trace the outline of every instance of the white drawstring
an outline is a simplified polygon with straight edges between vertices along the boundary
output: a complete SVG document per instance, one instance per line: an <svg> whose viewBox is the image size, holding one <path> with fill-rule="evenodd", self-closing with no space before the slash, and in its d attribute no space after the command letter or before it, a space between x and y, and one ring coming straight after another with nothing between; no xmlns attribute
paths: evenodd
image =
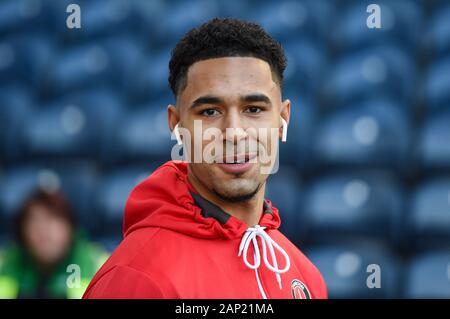
<svg viewBox="0 0 450 319"><path fill-rule="evenodd" d="M257 241L257 236L261 237L263 258L264 262L268 269L275 273L281 291L282 287L281 278L280 274L288 271L290 267L290 260L288 255L285 250L274 241L264 230L267 227L263 227L256 225L253 227L249 227L243 237L240 244L238 256L240 256L243 252L243 260L247 267L255 270L256 277L261 294L265 300L267 297L262 287L257 270L261 263L261 259L258 242ZM284 269L279 269L274 249L274 247L286 258L286 265ZM247 256L248 248L251 242L253 243L254 253L254 264L249 263ZM267 257L267 246L269 249L273 263L273 265L270 264Z"/></svg>

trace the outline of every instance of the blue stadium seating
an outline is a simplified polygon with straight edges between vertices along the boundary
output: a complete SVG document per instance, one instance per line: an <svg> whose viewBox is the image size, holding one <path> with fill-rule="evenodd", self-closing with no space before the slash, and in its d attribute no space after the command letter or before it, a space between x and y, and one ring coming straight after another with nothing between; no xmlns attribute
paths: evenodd
<svg viewBox="0 0 450 319"><path fill-rule="evenodd" d="M47 156L52 155L63 155L67 156L80 155L89 150L94 150L95 145L88 145L94 141L89 138L89 132L85 125L86 114L77 106L49 107L44 110L37 111L30 117L26 124L25 139L27 154L34 156L39 155Z"/></svg>
<svg viewBox="0 0 450 319"><path fill-rule="evenodd" d="M10 169L4 175L2 179L2 183L0 186L1 191L0 198L0 205L2 208L3 216L6 221L10 222L25 199L35 187L36 183L36 169L28 167L22 167L14 170Z"/></svg>
<svg viewBox="0 0 450 319"><path fill-rule="evenodd" d="M295 94L309 95L314 96L318 91L321 82L320 81L323 75L326 60L324 47L317 44L317 42L310 41L305 38L295 41L289 41L284 47L287 58L289 62L284 75L286 85L284 87L285 90L295 92Z"/></svg>
<svg viewBox="0 0 450 319"><path fill-rule="evenodd" d="M421 248L427 247L431 248L435 247L448 246L450 242L450 177L436 177L419 184L415 190L411 195L409 211L407 213L407 227L405 228L409 231L408 244Z"/></svg>
<svg viewBox="0 0 450 319"><path fill-rule="evenodd" d="M304 211L300 221L308 225L308 235L310 239L323 242L331 241L335 238L349 238L364 237L387 241L394 245L399 242L399 233L402 220L403 196L402 190L395 178L392 174L378 171L368 171L364 172L349 171L325 176L314 180L313 184L305 191Z"/></svg>
<svg viewBox="0 0 450 319"><path fill-rule="evenodd" d="M142 54L140 45L134 40L132 36L125 37L121 35L113 35L115 36L106 37L99 40L68 46L61 50L56 59L51 65L48 74L46 84L47 89L54 95L60 95L77 90L90 88L94 86L108 85L124 88L130 79L130 72L136 71L137 63L141 61Z"/></svg>
<svg viewBox="0 0 450 319"><path fill-rule="evenodd" d="M389 252L377 245L370 243L358 243L343 245L334 245L331 243L325 246L314 247L307 250L306 254L317 267L323 276L327 285L329 298L391 298L398 296L400 287L401 279L399 272L399 265L397 259ZM376 282L373 276L379 270L380 277L380 288L370 288ZM368 287L367 282L373 284Z"/></svg>
<svg viewBox="0 0 450 319"><path fill-rule="evenodd" d="M169 160L172 147L177 143L171 139L171 134L167 122L167 105L152 105L150 106L145 106L129 112L125 115L115 131L115 134L108 150L109 157L117 162L124 161L135 160L133 161L162 159Z"/></svg>
<svg viewBox="0 0 450 319"><path fill-rule="evenodd" d="M81 45L76 47L67 49L65 52L61 52L56 61L52 64L49 77L48 84L49 89L56 94L61 94L73 90L85 88L95 85L106 84L115 76L113 67L111 64L111 53L106 51L106 49L97 42Z"/></svg>
<svg viewBox="0 0 450 319"><path fill-rule="evenodd" d="M350 166L372 166L404 169L407 165L406 161L410 152L410 124L403 107L387 100L371 100L361 104L357 103L341 110L336 111L325 118L318 128L317 139L315 146L315 156L317 160L327 164Z"/></svg>
<svg viewBox="0 0 450 319"><path fill-rule="evenodd" d="M255 0L244 1L238 0L223 1L217 0L213 0L217 6L217 10L218 16L223 17L234 17L242 19L248 19L251 14L255 11ZM263 2L268 0L264 0L262 1L256 1L261 6L265 5Z"/></svg>
<svg viewBox="0 0 450 319"><path fill-rule="evenodd" d="M409 298L448 298L450 295L450 250L445 251L432 251L416 256L411 262L407 271L407 278L405 286L404 297Z"/></svg>
<svg viewBox="0 0 450 319"><path fill-rule="evenodd" d="M418 158L418 162L425 167L429 168L440 169L450 168L450 145L449 141L450 137L450 109L449 111L435 114L426 120L419 135L417 146Z"/></svg>
<svg viewBox="0 0 450 319"><path fill-rule="evenodd" d="M354 51L375 44L400 44L409 50L415 51L420 37L420 27L423 19L421 10L417 1L404 0L388 1L351 1L342 9L339 18L335 19L336 25L330 35L334 47L341 51L348 52ZM367 26L367 19L370 13L366 12L367 5L374 3L380 5L381 17L381 29L369 29Z"/></svg>
<svg viewBox="0 0 450 319"><path fill-rule="evenodd" d="M170 11L169 9L170 5L166 2L168 1L160 0L151 1L143 0L128 1L134 14L134 17L136 25L136 30L132 31L137 34L143 43L150 47L157 47L161 45L157 39L158 35L156 31L160 26L159 18L165 16L170 16Z"/></svg>
<svg viewBox="0 0 450 319"><path fill-rule="evenodd" d="M255 4L254 9L250 11L247 18L253 21L257 21L276 38L284 43L287 40L291 41L297 36L307 35L313 39L318 39L325 38L329 23L331 19L333 6L329 1L307 0L299 1L285 0L283 1L267 1L267 4L262 6Z"/></svg>
<svg viewBox="0 0 450 319"><path fill-rule="evenodd" d="M144 58L139 66L139 69L134 73L134 77L130 79L129 84L127 87L130 98L139 101L147 101L152 99L170 96L172 94L168 85L168 65L170 57L170 52L168 49L163 52L149 52L145 53Z"/></svg>
<svg viewBox="0 0 450 319"><path fill-rule="evenodd" d="M124 205L130 191L138 180L168 159L173 145L167 123L167 105L175 100L168 86L168 63L173 46L190 29L213 17L237 17L261 23L283 46L288 59L283 85L283 98L289 98L292 104L287 143L280 143L280 171L270 177L265 194L280 211L282 232L308 255L324 274L332 298L355 297L449 297L450 184L450 5L447 0L380 0L382 29L373 31L366 26L368 0L228 0L76 0L81 8L81 29L68 29L66 25L68 0L2 0L0 4L0 247L11 239L11 222L21 203L37 184L49 188L60 186L69 196L81 225L88 229L89 235L112 251L120 241ZM372 263L381 266L381 289L368 289L366 266Z"/></svg>
<svg viewBox="0 0 450 319"><path fill-rule="evenodd" d="M0 263L2 262L1 258L2 258L1 254L3 247L4 249L7 245L7 238L5 236L1 235L0 236Z"/></svg>
<svg viewBox="0 0 450 319"><path fill-rule="evenodd" d="M300 177L296 170L293 168L282 166L277 173L269 176L268 182L266 185L266 196L279 211L281 218L281 227L284 233L291 241L299 243L304 239L306 225L302 219L301 220L303 190L302 190Z"/></svg>
<svg viewBox="0 0 450 319"><path fill-rule="evenodd" d="M179 39L188 31L193 28L218 15L218 7L216 1L200 0L187 1L175 1L165 4L165 9L162 14L171 18L162 19L158 16L156 24L152 25L152 29L146 31L151 35L153 40L161 46L174 46Z"/></svg>
<svg viewBox="0 0 450 319"><path fill-rule="evenodd" d="M379 46L377 47L368 47L342 57L338 59L330 65L330 70L326 76L323 89L323 93L331 105L342 105L371 98L375 98L384 95L392 99L402 102L407 102L413 92L415 81L416 71L411 57L404 49L393 46Z"/></svg>
<svg viewBox="0 0 450 319"><path fill-rule="evenodd" d="M137 13L133 10L132 1L116 0L103 0L89 1L83 0L75 2L64 0L58 1L49 1L47 5L49 13L51 19L50 28L57 31L58 37L64 41L73 42L80 42L94 40L106 35L115 34L123 32L130 34L132 30L136 27L137 18ZM66 25L66 20L69 15L66 11L67 6L72 3L76 3L80 6L81 14L81 29L70 29L66 27L60 27Z"/></svg>
<svg viewBox="0 0 450 319"><path fill-rule="evenodd" d="M120 33L103 39L104 46L107 52L110 52L111 62L114 67L115 79L112 79L112 83L123 90L127 90L127 86L135 78L136 71L140 69L144 57L143 46L135 37L125 33Z"/></svg>
<svg viewBox="0 0 450 319"><path fill-rule="evenodd" d="M27 29L28 25L39 25L42 21L42 1L38 0L31 0L33 1L25 0L20 1L14 0L5 0L0 2L0 33L3 34L10 32L20 32Z"/></svg>
<svg viewBox="0 0 450 319"><path fill-rule="evenodd" d="M62 189L65 193L73 206L78 220L83 226L89 230L97 223L97 213L93 211L91 203L93 191L97 186L98 172L93 165L85 162L74 162L67 161L63 162L44 163L40 162L10 168L5 173L2 179L0 187L0 211L3 211L5 219L9 226L23 202L36 187L40 187L50 191L58 189Z"/></svg>
<svg viewBox="0 0 450 319"><path fill-rule="evenodd" d="M291 110L287 136L287 142L279 144L280 150L280 162L283 166L284 163L294 166L299 169L304 170L308 170L312 165L312 149L314 144L315 128L318 123L316 108L316 106L311 104L311 99L309 98L297 95L291 94L288 91L284 98L288 98L291 102Z"/></svg>
<svg viewBox="0 0 450 319"><path fill-rule="evenodd" d="M55 58L55 46L49 36L39 32L30 32L13 36L5 37L0 41L0 83L9 83L12 81L22 81L27 84L32 86L37 90L44 89L44 85L46 81L48 67L50 62Z"/></svg>
<svg viewBox="0 0 450 319"><path fill-rule="evenodd" d="M158 164L149 164L138 167L134 166L128 168L124 167L117 170L106 173L103 178L95 194L95 199L94 206L97 212L100 212L101 216L101 223L96 230L96 234L104 234L117 236L121 234L121 229L123 221L124 211L125 205L128 198L129 194L135 186L149 175L153 170L157 168Z"/></svg>
<svg viewBox="0 0 450 319"><path fill-rule="evenodd" d="M449 18L450 14L450 6L447 1L442 1L441 7L436 8L431 19L428 31L427 32L426 43L433 56L438 57L436 58L447 56L450 52L450 22Z"/></svg>
<svg viewBox="0 0 450 319"><path fill-rule="evenodd" d="M37 109L27 116L27 121L24 127L24 142L27 154L32 156L83 157L100 158L102 149L108 142L107 138L112 133L121 113L121 107L119 99L116 95L107 90L96 90L78 93L50 103L50 105Z"/></svg>
<svg viewBox="0 0 450 319"><path fill-rule="evenodd" d="M7 161L12 161L22 156L23 148L23 142L22 137L23 127L22 123L24 119L34 106L34 99L32 95L32 92L20 84L11 84L7 86L3 86L0 90L0 127L2 128L0 131L0 160Z"/></svg>
<svg viewBox="0 0 450 319"><path fill-rule="evenodd" d="M445 59L439 60L431 64L426 75L424 88L424 92L426 101L426 105L431 114L433 112L438 112L445 109L450 110L450 90L448 89L450 86L450 57Z"/></svg>

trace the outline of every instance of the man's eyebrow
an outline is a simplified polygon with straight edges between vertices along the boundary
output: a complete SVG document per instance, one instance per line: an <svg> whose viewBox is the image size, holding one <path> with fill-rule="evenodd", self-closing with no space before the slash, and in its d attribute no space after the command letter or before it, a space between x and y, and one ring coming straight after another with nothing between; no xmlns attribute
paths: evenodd
<svg viewBox="0 0 450 319"><path fill-rule="evenodd" d="M255 94L244 95L246 96L241 96L240 99L243 102L264 102L270 104L271 104L271 101L269 97L264 94L260 93L253 93Z"/></svg>
<svg viewBox="0 0 450 319"><path fill-rule="evenodd" d="M224 101L223 99L216 96L208 95L204 96L202 96L193 101L192 105L191 103L191 108L194 108L204 104L216 104L223 103Z"/></svg>

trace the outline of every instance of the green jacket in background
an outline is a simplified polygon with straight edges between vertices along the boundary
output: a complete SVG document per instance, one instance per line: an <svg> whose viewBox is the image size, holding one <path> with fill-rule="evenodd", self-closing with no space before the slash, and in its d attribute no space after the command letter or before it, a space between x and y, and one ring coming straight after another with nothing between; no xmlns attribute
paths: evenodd
<svg viewBox="0 0 450 319"><path fill-rule="evenodd" d="M34 262L24 249L18 245L14 245L4 251L0 251L0 299L31 298L81 298L91 279L97 271L110 255L99 245L88 241L81 233L77 233L75 237L70 251L66 258L57 265L52 273L46 277L40 274Z"/></svg>

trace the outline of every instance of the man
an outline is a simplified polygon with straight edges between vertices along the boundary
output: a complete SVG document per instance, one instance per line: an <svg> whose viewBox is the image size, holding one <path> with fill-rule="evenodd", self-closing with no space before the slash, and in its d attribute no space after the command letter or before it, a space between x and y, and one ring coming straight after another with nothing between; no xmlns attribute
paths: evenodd
<svg viewBox="0 0 450 319"><path fill-rule="evenodd" d="M258 25L233 19L214 19L191 31L177 44L171 55L169 83L176 98L176 105L168 105L169 126L186 152L185 161L170 161L161 166L131 192L125 208L124 240L92 281L85 294L84 298L327 298L326 286L319 272L303 254L277 229L280 224L279 212L264 195L266 181L275 166L273 153L277 153L278 137L285 139L290 112L290 100L281 100L281 88L286 61L282 47ZM220 131L214 142L204 136L208 128ZM203 149L210 150L212 144L214 152L198 161L197 154ZM254 133L275 128L276 136L265 135ZM262 161L263 155L269 155L272 161ZM221 152L220 147L235 150L231 152ZM195 142L200 133L201 144ZM233 134L228 134L229 129L233 129Z"/></svg>

